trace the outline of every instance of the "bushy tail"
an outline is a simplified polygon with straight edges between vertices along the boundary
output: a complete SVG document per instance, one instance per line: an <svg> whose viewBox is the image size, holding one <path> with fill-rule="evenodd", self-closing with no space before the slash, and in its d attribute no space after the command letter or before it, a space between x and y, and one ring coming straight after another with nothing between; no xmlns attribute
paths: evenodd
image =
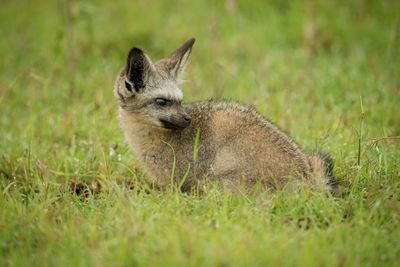
<svg viewBox="0 0 400 267"><path fill-rule="evenodd" d="M333 161L331 157L325 154L319 153L315 153L308 156L316 186L324 188L334 194L337 192L337 188L338 184L336 179L333 173Z"/></svg>

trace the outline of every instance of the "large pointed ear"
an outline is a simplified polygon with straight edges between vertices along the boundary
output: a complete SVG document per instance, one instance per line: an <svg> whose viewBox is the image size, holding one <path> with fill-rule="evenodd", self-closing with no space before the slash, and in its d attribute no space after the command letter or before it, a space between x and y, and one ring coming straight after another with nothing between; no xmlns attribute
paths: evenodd
<svg viewBox="0 0 400 267"><path fill-rule="evenodd" d="M192 47L195 41L195 38L192 38L184 43L182 46L167 57L157 62L156 64L165 70L169 73L171 77L177 81L180 81L180 77L183 72L184 68L192 49Z"/></svg>
<svg viewBox="0 0 400 267"><path fill-rule="evenodd" d="M138 93L142 93L150 77L154 74L154 68L152 63L148 56L140 49L135 47L130 50L127 58L126 73L126 77L127 81L125 85L130 92L134 90Z"/></svg>

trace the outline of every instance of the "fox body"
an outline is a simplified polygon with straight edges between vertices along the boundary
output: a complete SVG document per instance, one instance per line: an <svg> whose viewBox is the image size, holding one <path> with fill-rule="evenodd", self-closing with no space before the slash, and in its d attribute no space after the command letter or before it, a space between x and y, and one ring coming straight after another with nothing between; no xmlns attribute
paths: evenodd
<svg viewBox="0 0 400 267"><path fill-rule="evenodd" d="M305 181L312 188L326 188L334 193L336 184L332 172L332 162L328 156L317 154L306 155L290 137L251 108L228 102L204 102L182 105L183 96L180 87L181 76L195 40L191 39L169 56L153 64L148 56L139 48L132 48L128 55L126 64L119 73L114 86L114 94L120 104L119 115L120 123L127 141L141 161L150 177L154 178L157 185L161 187L171 186L171 174L175 183L181 185L182 191L190 191L196 188L202 190L208 181L216 181L225 190L233 192L244 190L248 192L257 185L270 189L280 188L291 182Z"/></svg>

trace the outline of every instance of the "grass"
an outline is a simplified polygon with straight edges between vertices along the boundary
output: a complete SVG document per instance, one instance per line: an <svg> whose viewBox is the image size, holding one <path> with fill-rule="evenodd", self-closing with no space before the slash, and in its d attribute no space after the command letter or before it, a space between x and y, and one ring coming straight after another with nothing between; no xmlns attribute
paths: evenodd
<svg viewBox="0 0 400 267"><path fill-rule="evenodd" d="M229 265L380 266L395 266L400 260L400 145L400 121L398 112L400 100L400 6L398 1L190 1L68 1L18 1L3 1L0 11L0 200L0 266L82 266ZM336 159L334 172L340 183L340 194L335 198L304 190L296 194L277 192L269 196L262 195L234 198L217 190L203 197L183 195L174 190L165 191L151 190L143 181L147 178L124 140L116 118L117 104L112 95L113 82L131 45L142 47L154 60L163 57L193 36L197 39L188 67L183 91L187 102L215 98L230 99L250 105L284 129L307 151L318 149L330 154Z"/></svg>

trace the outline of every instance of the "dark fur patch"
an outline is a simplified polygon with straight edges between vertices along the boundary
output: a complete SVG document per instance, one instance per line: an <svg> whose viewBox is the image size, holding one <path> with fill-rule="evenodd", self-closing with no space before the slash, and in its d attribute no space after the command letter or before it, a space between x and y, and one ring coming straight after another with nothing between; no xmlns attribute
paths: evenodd
<svg viewBox="0 0 400 267"><path fill-rule="evenodd" d="M333 193L337 190L338 184L337 180L333 173L333 169L334 163L333 159L328 155L323 153L318 153L320 157L324 160L325 164L325 174L328 179L327 184L331 189L332 194Z"/></svg>
<svg viewBox="0 0 400 267"><path fill-rule="evenodd" d="M165 120L160 120L160 121L163 125L165 128L173 130L180 130L186 128L187 124L186 126L175 124L169 121Z"/></svg>

